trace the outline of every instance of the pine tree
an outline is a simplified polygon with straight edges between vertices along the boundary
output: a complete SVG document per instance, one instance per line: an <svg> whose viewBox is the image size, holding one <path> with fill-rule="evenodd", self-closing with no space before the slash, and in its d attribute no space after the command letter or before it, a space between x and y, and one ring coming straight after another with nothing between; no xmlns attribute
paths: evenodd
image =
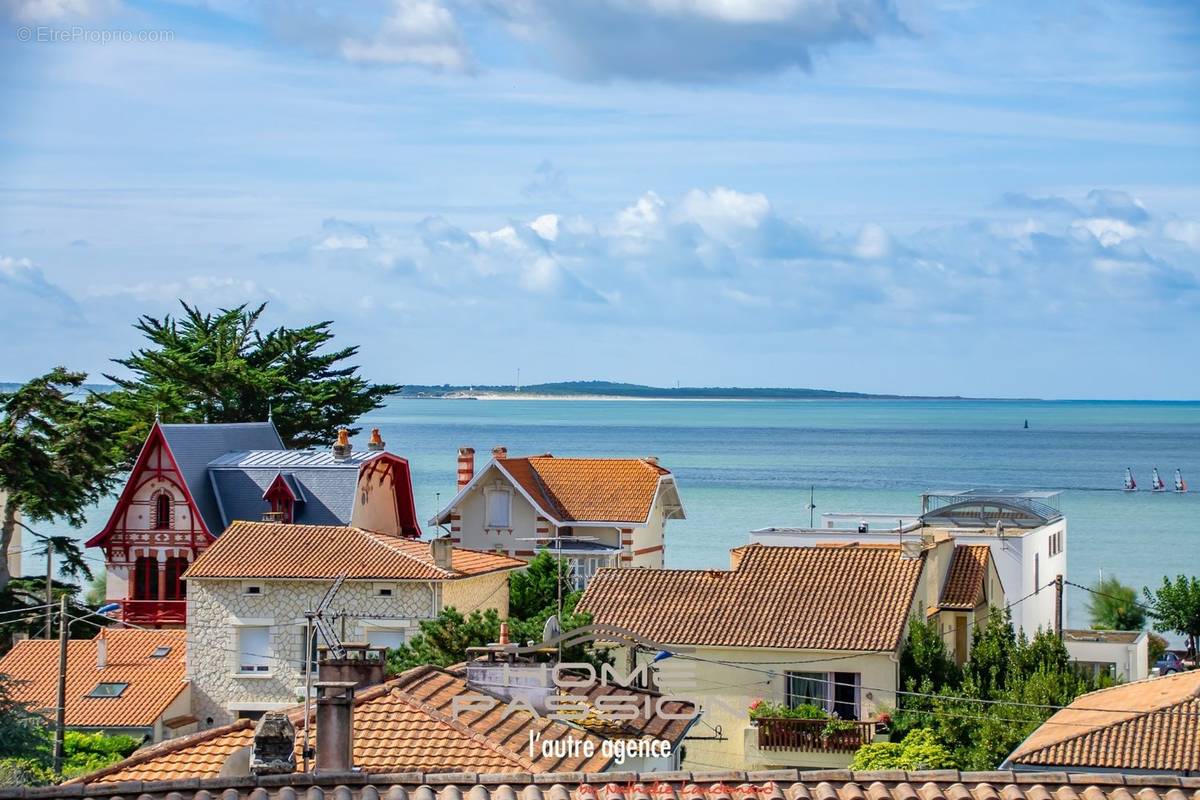
<svg viewBox="0 0 1200 800"><path fill-rule="evenodd" d="M332 442L338 429L379 406L403 387L391 384L371 384L358 375L358 367L343 363L357 355L358 347L326 348L334 337L329 320L297 328L280 327L262 332L260 322L266 303L253 308L244 305L210 314L181 302L184 312L179 318L142 316L135 325L149 344L114 362L126 368L134 377L105 376L120 388L104 397L119 414L128 457L141 445L156 414L165 422L246 422L273 419L287 447L303 447Z"/></svg>

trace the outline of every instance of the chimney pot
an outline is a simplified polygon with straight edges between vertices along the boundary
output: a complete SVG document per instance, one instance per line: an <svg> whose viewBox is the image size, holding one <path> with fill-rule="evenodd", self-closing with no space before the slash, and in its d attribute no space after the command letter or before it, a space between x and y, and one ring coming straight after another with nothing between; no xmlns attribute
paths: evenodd
<svg viewBox="0 0 1200 800"><path fill-rule="evenodd" d="M657 456L648 456L644 458L644 461L652 465L658 466L659 460Z"/></svg>
<svg viewBox="0 0 1200 800"><path fill-rule="evenodd" d="M97 670L102 670L106 668L107 644L105 636L105 630L101 629L100 633L96 638L96 666Z"/></svg>
<svg viewBox="0 0 1200 800"><path fill-rule="evenodd" d="M446 570L452 570L453 548L453 544L449 537L440 537L430 540L431 555L435 565L439 568Z"/></svg>
<svg viewBox="0 0 1200 800"><path fill-rule="evenodd" d="M316 702L316 772L347 772L353 770L353 729L354 683L345 681L316 682L317 697Z"/></svg>
<svg viewBox="0 0 1200 800"><path fill-rule="evenodd" d="M333 445L332 450L333 457L337 460L343 460L347 458L351 455L352 451L349 439L349 432L347 428L343 427L338 429L337 442Z"/></svg>
<svg viewBox="0 0 1200 800"><path fill-rule="evenodd" d="M507 448L504 446L498 446L493 448L492 453L493 458L497 460L502 460L507 458Z"/></svg>
<svg viewBox="0 0 1200 800"><path fill-rule="evenodd" d="M475 450L470 447L462 447L458 449L457 486L460 490L468 484L474 478L474 460Z"/></svg>
<svg viewBox="0 0 1200 800"><path fill-rule="evenodd" d="M379 428L373 428L370 437L368 444L368 450L374 452L384 451L385 447L385 443L381 436Z"/></svg>
<svg viewBox="0 0 1200 800"><path fill-rule="evenodd" d="M502 646L510 644L508 623L506 621L501 623L500 628L498 644Z"/></svg>

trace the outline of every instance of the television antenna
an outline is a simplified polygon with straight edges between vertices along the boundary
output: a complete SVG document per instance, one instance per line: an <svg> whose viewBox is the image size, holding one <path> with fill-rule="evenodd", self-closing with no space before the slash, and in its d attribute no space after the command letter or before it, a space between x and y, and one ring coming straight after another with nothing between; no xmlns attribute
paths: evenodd
<svg viewBox="0 0 1200 800"><path fill-rule="evenodd" d="M312 668L313 664L312 651L317 631L325 641L331 656L336 659L344 658L346 652L342 642L325 620L325 614L349 573L343 572L334 579L315 609L306 610L304 614L306 621L305 646L305 666L304 741L302 751L305 772L309 770L310 746L312 678Z"/></svg>

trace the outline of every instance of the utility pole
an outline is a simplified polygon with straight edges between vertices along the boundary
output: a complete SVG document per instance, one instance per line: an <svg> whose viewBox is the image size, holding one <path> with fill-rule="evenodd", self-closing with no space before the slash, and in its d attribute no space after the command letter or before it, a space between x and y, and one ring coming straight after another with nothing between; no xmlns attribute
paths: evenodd
<svg viewBox="0 0 1200 800"><path fill-rule="evenodd" d="M47 567L45 592L46 616L46 627L45 638L49 639L53 636L52 621L53 589L53 565L54 545L52 539L46 538L46 545Z"/></svg>
<svg viewBox="0 0 1200 800"><path fill-rule="evenodd" d="M1059 639L1063 640L1063 576L1059 573L1055 578L1055 632Z"/></svg>
<svg viewBox="0 0 1200 800"><path fill-rule="evenodd" d="M65 712L67 673L68 633L69 627L67 617L67 598L64 594L61 600L60 611L58 682L56 709L56 724L54 744L53 763L54 774L61 779L64 753Z"/></svg>

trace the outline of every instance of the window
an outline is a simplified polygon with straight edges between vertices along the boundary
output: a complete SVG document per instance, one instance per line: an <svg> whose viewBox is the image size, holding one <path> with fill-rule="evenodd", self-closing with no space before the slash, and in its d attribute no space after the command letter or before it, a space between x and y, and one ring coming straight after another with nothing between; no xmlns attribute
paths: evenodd
<svg viewBox="0 0 1200 800"><path fill-rule="evenodd" d="M577 590L582 590L599 569L608 566L609 557L605 556L582 556L569 559L569 570L570 578L573 588Z"/></svg>
<svg viewBox="0 0 1200 800"><path fill-rule="evenodd" d="M1034 590L1035 594L1040 592L1041 587L1040 576L1040 569L1039 554L1035 552L1034 555Z"/></svg>
<svg viewBox="0 0 1200 800"><path fill-rule="evenodd" d="M406 628L368 627L366 631L368 643L373 647L386 647L390 649L394 649L406 644L408 637Z"/></svg>
<svg viewBox="0 0 1200 800"><path fill-rule="evenodd" d="M170 496L166 491L161 491L154 496L154 511L153 528L159 530L171 529L172 504Z"/></svg>
<svg viewBox="0 0 1200 800"><path fill-rule="evenodd" d="M264 594L264 588L261 584L245 583L242 586L242 595L257 596Z"/></svg>
<svg viewBox="0 0 1200 800"><path fill-rule="evenodd" d="M375 596L383 598L392 598L395 594L395 587L391 584L382 583L374 585L374 590Z"/></svg>
<svg viewBox="0 0 1200 800"><path fill-rule="evenodd" d="M1050 558L1055 556L1063 551L1063 540L1064 532L1059 532L1051 534L1049 538L1048 551Z"/></svg>
<svg viewBox="0 0 1200 800"><path fill-rule="evenodd" d="M511 492L499 489L485 491L486 507L486 528L511 528Z"/></svg>
<svg viewBox="0 0 1200 800"><path fill-rule="evenodd" d="M97 684L92 691L88 693L87 697L96 698L119 698L124 692L128 686L128 683L102 682Z"/></svg>
<svg viewBox="0 0 1200 800"><path fill-rule="evenodd" d="M181 579L188 566L188 560L184 557L169 557L165 563L165 583L163 600L179 600L186 599L186 583Z"/></svg>
<svg viewBox="0 0 1200 800"><path fill-rule="evenodd" d="M159 659L164 658L169 655L171 651L171 647L167 646L159 646L151 653L150 658Z"/></svg>
<svg viewBox="0 0 1200 800"><path fill-rule="evenodd" d="M158 600L158 562L155 557L147 556L140 556L135 560L134 575L134 600Z"/></svg>
<svg viewBox="0 0 1200 800"><path fill-rule="evenodd" d="M827 703L828 673L804 672L785 672L785 694L786 702L789 708L795 708L802 705L814 705L825 710Z"/></svg>
<svg viewBox="0 0 1200 800"><path fill-rule="evenodd" d="M860 677L859 673L837 672L785 672L785 699L790 709L802 705L814 705L826 712L848 720L858 719L859 711L859 689Z"/></svg>
<svg viewBox="0 0 1200 800"><path fill-rule="evenodd" d="M270 660L270 626L245 626L238 628L238 671L243 674L268 673Z"/></svg>

